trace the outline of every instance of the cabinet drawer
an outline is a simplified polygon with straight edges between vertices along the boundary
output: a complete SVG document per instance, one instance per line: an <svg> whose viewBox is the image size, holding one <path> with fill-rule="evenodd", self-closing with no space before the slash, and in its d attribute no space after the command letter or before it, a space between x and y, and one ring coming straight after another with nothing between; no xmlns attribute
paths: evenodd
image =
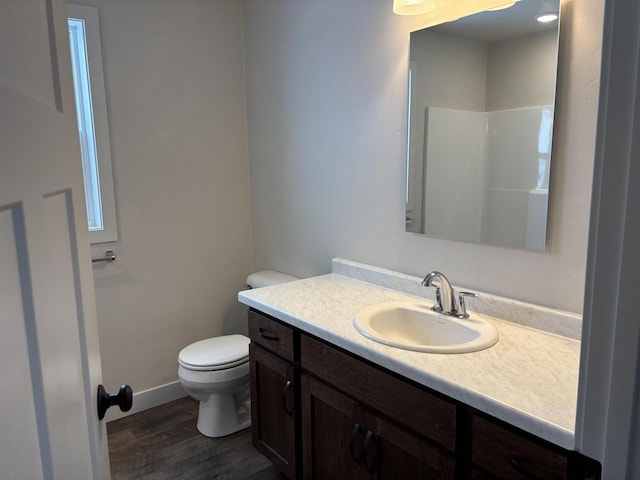
<svg viewBox="0 0 640 480"><path fill-rule="evenodd" d="M472 421L472 462L494 475L503 479L524 479L539 478L549 480L560 480L568 478L568 458L564 455L516 432L504 428L494 423L474 415ZM480 476L473 478L484 478Z"/></svg>
<svg viewBox="0 0 640 480"><path fill-rule="evenodd" d="M455 443L456 409L454 404L410 384L403 380L370 365L350 355L305 335L301 335L301 361L302 367L337 388L396 422L440 444L450 451L454 451Z"/></svg>
<svg viewBox="0 0 640 480"><path fill-rule="evenodd" d="M248 314L248 325L249 335L252 340L266 349L291 362L294 362L294 333L292 328L264 315L254 311L250 310Z"/></svg>

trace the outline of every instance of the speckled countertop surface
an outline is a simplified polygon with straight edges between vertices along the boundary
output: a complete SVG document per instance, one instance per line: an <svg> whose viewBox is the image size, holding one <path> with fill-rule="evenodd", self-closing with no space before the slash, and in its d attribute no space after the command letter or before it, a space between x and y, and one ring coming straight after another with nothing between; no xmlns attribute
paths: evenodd
<svg viewBox="0 0 640 480"><path fill-rule="evenodd" d="M239 301L377 364L567 449L573 449L580 347L579 341L487 316L498 330L501 337L495 346L479 352L460 354L434 354L408 351L380 344L366 338L356 331L352 323L355 314L362 308L379 302L428 300L339 274L334 273L278 285L240 292Z"/></svg>

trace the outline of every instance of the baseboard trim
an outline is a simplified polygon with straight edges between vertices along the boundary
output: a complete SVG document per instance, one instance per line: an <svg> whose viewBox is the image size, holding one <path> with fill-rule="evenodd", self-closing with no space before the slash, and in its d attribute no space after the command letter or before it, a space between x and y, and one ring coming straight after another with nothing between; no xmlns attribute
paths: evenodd
<svg viewBox="0 0 640 480"><path fill-rule="evenodd" d="M107 423L148 409L187 396L179 381L176 381L138 392L134 392L132 409L127 412L123 412L116 406L109 409L104 417Z"/></svg>

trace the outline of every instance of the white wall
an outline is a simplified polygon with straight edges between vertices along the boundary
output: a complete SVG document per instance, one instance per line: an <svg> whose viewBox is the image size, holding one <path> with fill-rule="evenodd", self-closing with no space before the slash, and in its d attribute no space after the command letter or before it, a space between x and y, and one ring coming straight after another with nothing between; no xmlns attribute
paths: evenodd
<svg viewBox="0 0 640 480"><path fill-rule="evenodd" d="M177 380L177 356L180 349L191 342L217 334L246 331L246 316L235 298L252 266L248 169L243 60L242 7L239 2L215 0L179 2L172 0L83 0L79 3L99 8L120 239L117 243L92 246L93 256L100 256L111 247L117 256L115 263L94 265L97 306L105 387L112 391L126 381L137 392Z"/></svg>
<svg viewBox="0 0 640 480"><path fill-rule="evenodd" d="M485 111L488 44L427 29L411 33L410 60L415 61L418 67L418 78L415 99L423 109L428 106L477 111Z"/></svg>
<svg viewBox="0 0 640 480"><path fill-rule="evenodd" d="M421 276L433 269L444 271L454 283L540 304L578 312L582 310L588 221L593 159L602 23L602 0L563 1L559 77L547 251L543 254L440 240L405 233L404 215L406 102L409 31L420 27L419 20L393 16L389 1L369 0L306 2L275 0L247 0L245 4L245 42L255 268L272 267L303 277L329 271L331 257L339 256Z"/></svg>
<svg viewBox="0 0 640 480"><path fill-rule="evenodd" d="M554 101L558 39L556 28L538 33L530 34L489 44L487 59L487 76L486 107L487 111L546 105L553 104Z"/></svg>

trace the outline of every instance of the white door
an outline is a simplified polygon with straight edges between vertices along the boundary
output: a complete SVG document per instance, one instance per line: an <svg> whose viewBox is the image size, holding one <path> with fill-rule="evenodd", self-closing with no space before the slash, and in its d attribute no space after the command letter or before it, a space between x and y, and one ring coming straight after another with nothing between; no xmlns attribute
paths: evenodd
<svg viewBox="0 0 640 480"><path fill-rule="evenodd" d="M101 379L101 372L93 284L69 55L66 2L62 0L0 0L0 480L31 480L46 479L77 480L106 479L110 478L105 426L96 418L96 391Z"/></svg>

